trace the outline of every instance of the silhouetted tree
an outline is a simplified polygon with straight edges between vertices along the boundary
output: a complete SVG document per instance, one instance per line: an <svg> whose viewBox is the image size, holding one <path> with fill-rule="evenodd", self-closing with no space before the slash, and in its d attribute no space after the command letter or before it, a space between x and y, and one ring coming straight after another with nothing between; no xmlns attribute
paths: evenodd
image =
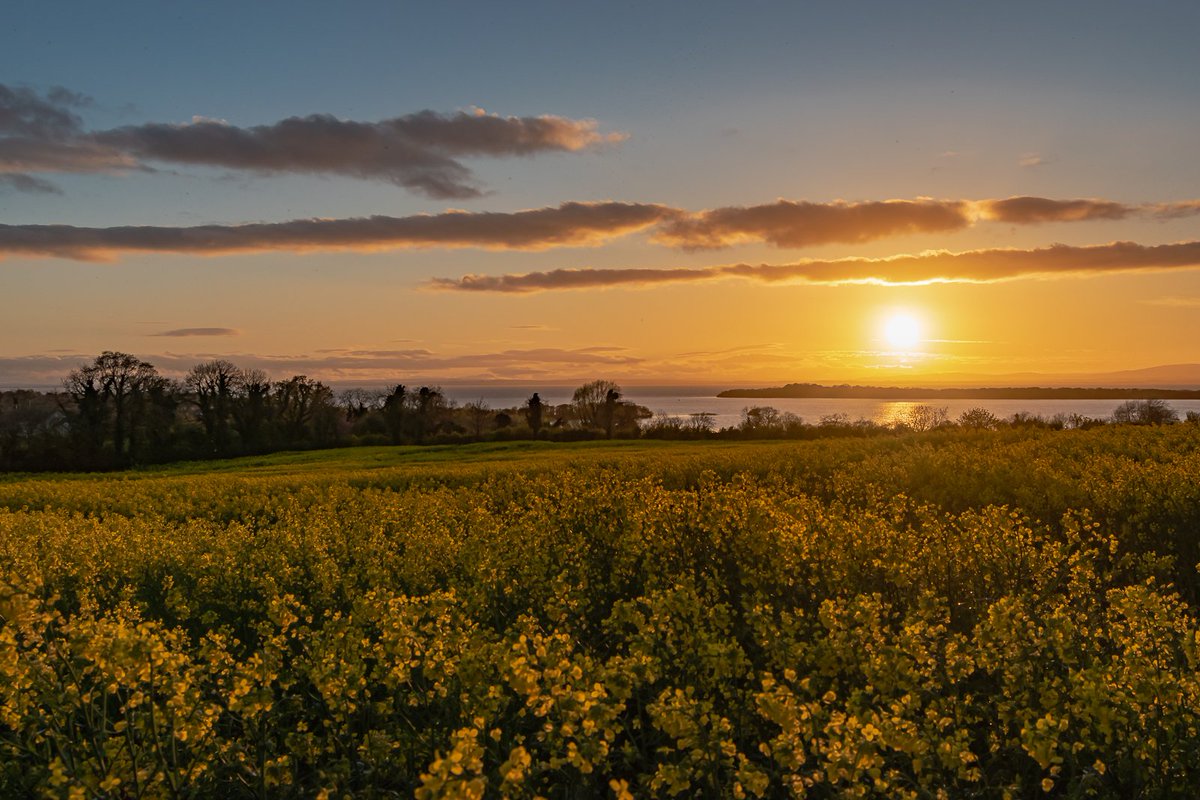
<svg viewBox="0 0 1200 800"><path fill-rule="evenodd" d="M421 387L415 395L415 405L413 419L414 438L417 443L421 443L427 435L436 431L443 420L443 416L448 406L440 388Z"/></svg>
<svg viewBox="0 0 1200 800"><path fill-rule="evenodd" d="M603 430L609 429L605 419L606 408L611 410L620 396L620 387L611 381L603 380L596 380L578 387L573 393L571 406L581 427ZM610 401L610 393L616 394Z"/></svg>
<svg viewBox="0 0 1200 800"><path fill-rule="evenodd" d="M320 441L329 441L329 422L330 410L336 417L336 409L333 405L332 391L322 383L303 375L298 375L275 384L274 396L279 420L285 439L290 444L303 444L310 438Z"/></svg>
<svg viewBox="0 0 1200 800"><path fill-rule="evenodd" d="M741 412L741 419L739 427L742 431L749 433L761 433L779 427L780 413L777 409L771 406L755 406L743 408Z"/></svg>
<svg viewBox="0 0 1200 800"><path fill-rule="evenodd" d="M233 422L244 448L254 452L265 447L268 424L271 420L272 412L271 398L272 384L266 373L260 370L243 370L239 380L234 387L235 392L232 407Z"/></svg>
<svg viewBox="0 0 1200 800"><path fill-rule="evenodd" d="M407 420L408 416L406 387L401 384L397 384L389 395L385 398L383 408L384 421L392 443L396 445L401 444L407 432Z"/></svg>
<svg viewBox="0 0 1200 800"><path fill-rule="evenodd" d="M353 388L342 391L339 395L339 404L344 411L346 422L354 423L382 407L383 397L379 392L360 388Z"/></svg>
<svg viewBox="0 0 1200 800"><path fill-rule="evenodd" d="M224 454L230 450L230 419L233 412L234 398L243 376L240 369L228 361L218 359L199 364L193 367L184 379L184 383L191 392L200 414L201 421L213 452Z"/></svg>
<svg viewBox="0 0 1200 800"><path fill-rule="evenodd" d="M935 407L924 404L918 404L909 408L901 423L914 431L929 431L946 424L948 420L948 409L944 407Z"/></svg>
<svg viewBox="0 0 1200 800"><path fill-rule="evenodd" d="M544 405L541 400L539 395L536 391L525 403L524 414L528 425L534 437L538 436L543 425Z"/></svg>
<svg viewBox="0 0 1200 800"><path fill-rule="evenodd" d="M478 400L466 403L463 408L466 413L468 423L470 424L473 435L476 439L481 438L487 422L492 415L491 409L487 405L482 398Z"/></svg>
<svg viewBox="0 0 1200 800"><path fill-rule="evenodd" d="M144 406L145 394L160 377L153 365L127 353L105 351L91 363L72 372L63 386L75 401L86 426L94 425L97 419L111 418L112 449L115 463L126 463L130 455L130 440L139 421L138 416ZM87 434L95 442L96 432L93 428Z"/></svg>
<svg viewBox="0 0 1200 800"><path fill-rule="evenodd" d="M139 460L156 461L168 460L177 456L176 439L176 423L178 410L184 393L181 384L161 376L155 376L144 383L142 392L133 400L137 407L130 433L130 450L132 457Z"/></svg>
<svg viewBox="0 0 1200 800"><path fill-rule="evenodd" d="M962 412L957 421L957 424L962 427L980 430L991 430L996 428L999 424L1000 420L996 415L984 408L980 407L975 407Z"/></svg>
<svg viewBox="0 0 1200 800"><path fill-rule="evenodd" d="M612 437L614 424L616 420L617 406L621 396L620 392L615 387L607 389L602 410L602 421L607 439Z"/></svg>
<svg viewBox="0 0 1200 800"><path fill-rule="evenodd" d="M93 368L83 367L70 373L63 383L65 392L72 401L74 411L68 412L76 450L88 466L96 464L102 450L105 438L106 408L99 371Z"/></svg>
<svg viewBox="0 0 1200 800"><path fill-rule="evenodd" d="M1114 422L1121 423L1144 424L1170 424L1178 421L1178 413L1167 404L1164 400L1156 398L1126 401L1115 409L1112 416Z"/></svg>

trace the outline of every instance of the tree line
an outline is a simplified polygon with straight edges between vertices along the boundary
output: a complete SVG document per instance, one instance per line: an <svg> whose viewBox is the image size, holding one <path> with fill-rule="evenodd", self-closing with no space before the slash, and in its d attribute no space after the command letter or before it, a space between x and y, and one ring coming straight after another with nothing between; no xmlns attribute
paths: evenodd
<svg viewBox="0 0 1200 800"><path fill-rule="evenodd" d="M769 406L745 407L737 425L717 429L712 413L654 416L649 410L624 399L619 385L599 379L576 388L568 404L546 404L536 391L518 408L493 409L481 399L458 405L437 387L395 384L383 392L357 388L338 391L304 374L273 381L262 370L244 369L220 358L196 364L180 381L164 376L150 363L127 353L107 351L68 375L60 392L0 391L0 470L101 470L180 460L228 457L285 450L355 445L419 444L518 439L579 440L595 438L804 438L883 435L953 426L983 430L1006 426L1067 428L1088 427L1109 421L1062 414L1048 420L1024 413L1003 420L978 407L950 421L945 410L920 404L889 426L833 413L813 424ZM1156 424L1175 422L1179 416L1161 399L1124 402L1110 418L1115 423ZM1200 422L1195 412L1188 412L1188 422Z"/></svg>
<svg viewBox="0 0 1200 800"><path fill-rule="evenodd" d="M650 416L647 410L624 400L617 384L599 379L577 388L570 404L545 404L536 391L520 408L492 409L481 399L458 406L438 387L395 384L385 391L350 389L337 392L325 383L301 374L274 381L262 370L242 368L221 358L197 364L179 381L163 375L150 363L128 353L107 351L68 375L60 392L0 391L0 470L101 470L187 459L217 458L277 451L361 444L418 444L533 437L559 440L637 436L639 420Z"/></svg>

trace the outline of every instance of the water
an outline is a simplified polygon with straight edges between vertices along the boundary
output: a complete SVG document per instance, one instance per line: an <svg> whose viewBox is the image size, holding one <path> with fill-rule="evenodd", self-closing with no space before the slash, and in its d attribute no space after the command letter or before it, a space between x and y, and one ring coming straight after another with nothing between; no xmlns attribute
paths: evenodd
<svg viewBox="0 0 1200 800"><path fill-rule="evenodd" d="M881 425L904 421L913 407L923 405L946 410L949 419L954 420L965 411L974 408L984 408L1001 419L1007 419L1018 413L1027 413L1049 419L1059 414L1076 415L1107 420L1124 399L1033 400L1027 399L960 399L901 401L854 398L719 398L714 395L726 387L635 387L626 387L622 398L666 416L685 416L696 413L712 413L716 428L739 425L743 408L765 405L798 416L809 424L818 424L823 416L844 413L852 422L862 418ZM447 397L461 404L482 399L488 406L499 409L522 406L535 389L506 386L447 386L442 388ZM570 402L574 387L551 387L536 390L544 403L554 405ZM1188 411L1200 412L1200 400L1166 400L1167 404L1182 416Z"/></svg>

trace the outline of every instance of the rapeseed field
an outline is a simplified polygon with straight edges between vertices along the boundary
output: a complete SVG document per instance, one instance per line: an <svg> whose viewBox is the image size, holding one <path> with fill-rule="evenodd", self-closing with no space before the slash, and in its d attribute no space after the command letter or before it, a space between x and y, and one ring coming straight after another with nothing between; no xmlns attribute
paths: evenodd
<svg viewBox="0 0 1200 800"><path fill-rule="evenodd" d="M1200 787L1200 425L1063 430L943 431L890 438L779 443L623 443L479 445L455 448L373 448L265 457L109 475L14 475L0 481L0 796L61 798L882 797L894 798L1185 797Z"/></svg>

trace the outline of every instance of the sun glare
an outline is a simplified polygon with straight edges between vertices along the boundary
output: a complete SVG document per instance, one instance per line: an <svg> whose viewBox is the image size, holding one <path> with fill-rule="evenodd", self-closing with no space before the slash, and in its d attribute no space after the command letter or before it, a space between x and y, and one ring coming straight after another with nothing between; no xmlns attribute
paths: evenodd
<svg viewBox="0 0 1200 800"><path fill-rule="evenodd" d="M904 351L912 351L921 341L921 325L915 317L907 313L895 313L887 317L883 325L883 338L888 347L893 350Z"/></svg>

